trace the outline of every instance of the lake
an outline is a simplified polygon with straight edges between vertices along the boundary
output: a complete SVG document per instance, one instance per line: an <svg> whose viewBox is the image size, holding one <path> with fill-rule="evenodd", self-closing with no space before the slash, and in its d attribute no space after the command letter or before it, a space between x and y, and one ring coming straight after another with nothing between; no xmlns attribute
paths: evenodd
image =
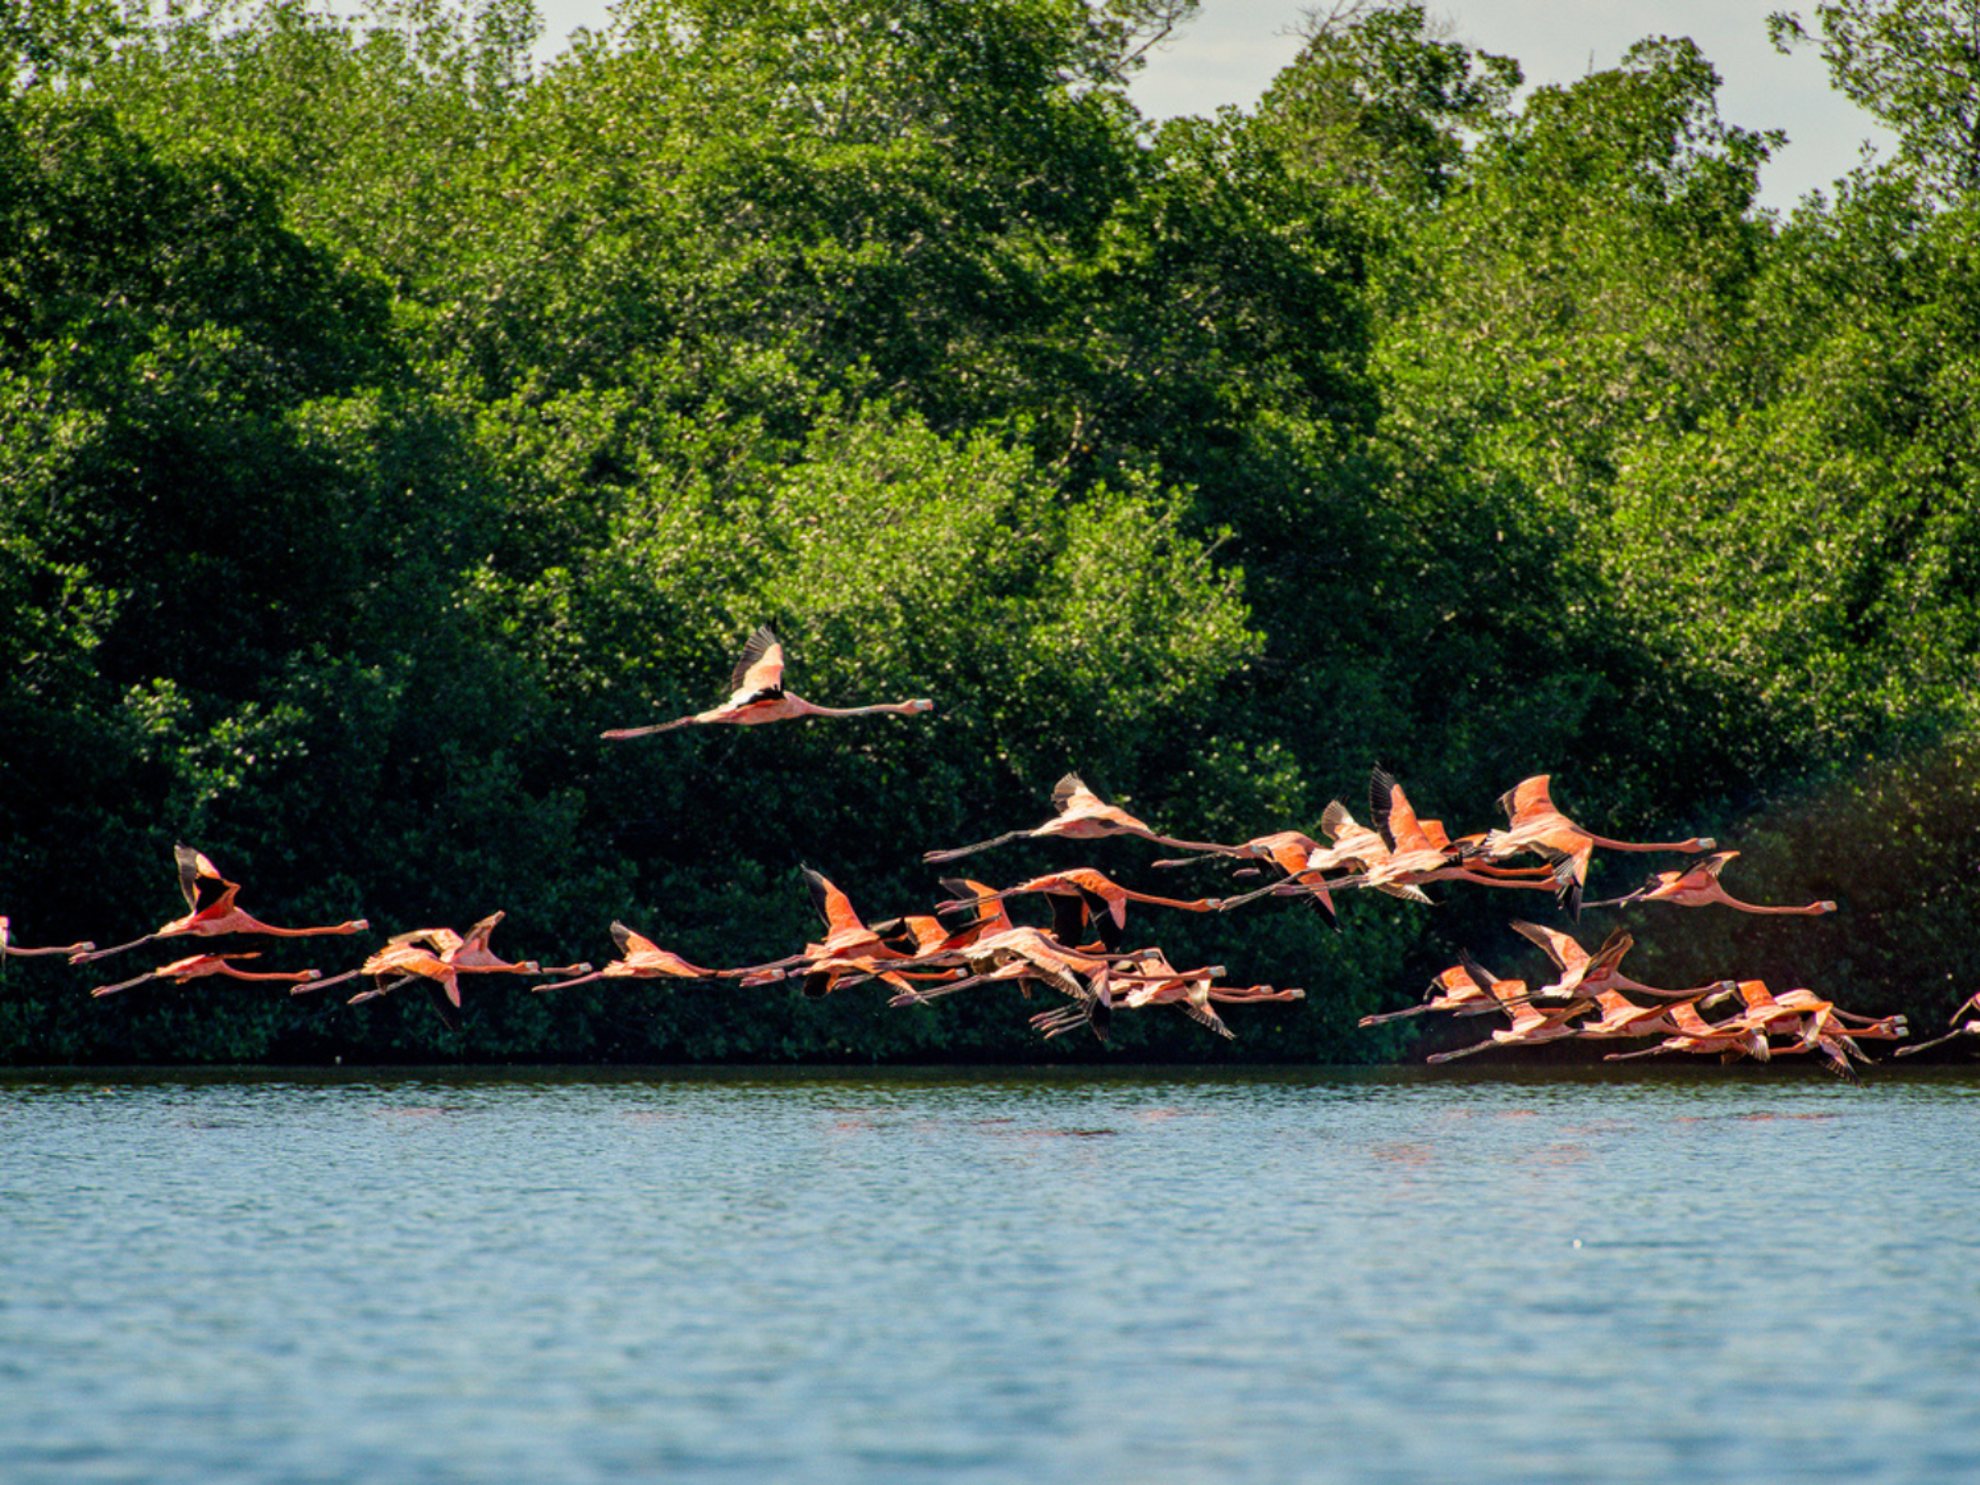
<svg viewBox="0 0 1980 1485"><path fill-rule="evenodd" d="M1980 1478L1980 1077L1971 1068L1907 1069L1883 1062L1852 1088L1807 1067L1322 1070L559 1071L0 1074L0 1478L10 1482L427 1481L1045 1482L1954 1480Z"/></svg>

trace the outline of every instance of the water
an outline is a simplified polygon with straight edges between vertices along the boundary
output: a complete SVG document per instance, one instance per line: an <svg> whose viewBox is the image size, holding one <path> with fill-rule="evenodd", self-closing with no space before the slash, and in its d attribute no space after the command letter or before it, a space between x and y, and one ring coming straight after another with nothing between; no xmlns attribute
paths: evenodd
<svg viewBox="0 0 1980 1485"><path fill-rule="evenodd" d="M1029 1482L1910 1480L1980 1478L1980 1078L1882 1066L1861 1089L1795 1070L1162 1073L237 1075L0 1079L0 1477L10 1482L971 1481Z"/></svg>

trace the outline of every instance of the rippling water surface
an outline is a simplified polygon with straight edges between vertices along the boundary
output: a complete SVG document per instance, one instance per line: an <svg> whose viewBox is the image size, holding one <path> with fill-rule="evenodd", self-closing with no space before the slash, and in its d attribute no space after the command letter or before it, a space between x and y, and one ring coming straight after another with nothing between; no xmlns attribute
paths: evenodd
<svg viewBox="0 0 1980 1485"><path fill-rule="evenodd" d="M1100 1073L242 1075L0 1079L0 1480L43 1481L1187 1481L1980 1480L1980 1078L1877 1070L1867 1086L1716 1068L1707 1073Z"/></svg>

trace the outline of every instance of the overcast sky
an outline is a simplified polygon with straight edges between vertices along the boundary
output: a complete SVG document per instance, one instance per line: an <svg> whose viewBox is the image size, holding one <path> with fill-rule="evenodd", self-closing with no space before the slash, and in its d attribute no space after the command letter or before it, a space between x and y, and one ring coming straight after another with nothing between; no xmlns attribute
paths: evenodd
<svg viewBox="0 0 1980 1485"><path fill-rule="evenodd" d="M1790 0L1453 0L1430 10L1451 22L1454 40L1518 60L1529 85L1563 82L1614 65L1631 42L1656 34L1691 37L1721 75L1720 113L1728 122L1753 129L1784 128L1790 139L1762 173L1762 203L1786 210L1809 190L1824 189L1855 166L1863 140L1889 141L1867 117L1829 88L1825 66L1811 46L1783 58L1767 42L1765 18L1777 8L1811 13L1814 5ZM1226 103L1249 109L1300 47L1294 32L1307 6L1285 0L1203 0L1199 16L1155 54L1131 91L1142 112L1152 118L1211 113ZM608 0L538 0L547 18L546 43L553 48L576 26L604 27Z"/></svg>

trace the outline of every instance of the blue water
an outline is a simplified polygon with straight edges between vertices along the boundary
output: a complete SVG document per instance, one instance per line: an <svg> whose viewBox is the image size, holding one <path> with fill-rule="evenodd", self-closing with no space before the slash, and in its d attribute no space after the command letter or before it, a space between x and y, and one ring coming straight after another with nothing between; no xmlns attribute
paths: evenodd
<svg viewBox="0 0 1980 1485"><path fill-rule="evenodd" d="M0 1079L0 1480L39 1481L1215 1481L1956 1480L1980 1475L1980 1078L1882 1065L1855 1089L1806 1070L1149 1073L244 1075Z"/></svg>

